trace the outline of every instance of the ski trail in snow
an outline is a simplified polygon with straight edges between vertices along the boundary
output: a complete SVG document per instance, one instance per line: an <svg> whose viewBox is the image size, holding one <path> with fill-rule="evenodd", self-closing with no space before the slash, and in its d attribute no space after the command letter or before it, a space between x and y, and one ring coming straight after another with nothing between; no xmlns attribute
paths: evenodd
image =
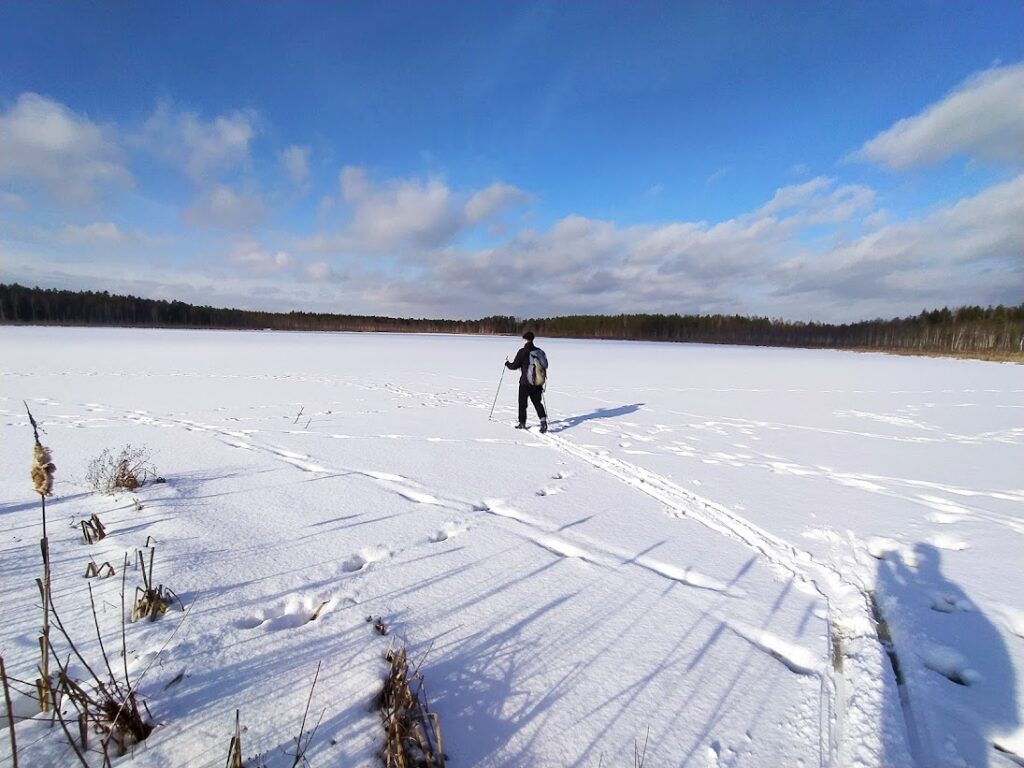
<svg viewBox="0 0 1024 768"><path fill-rule="evenodd" d="M846 720L855 706L860 708L857 719L881 723L890 713L881 692L872 700L863 692L877 689L878 675L891 674L877 636L866 588L827 563L819 561L808 552L772 534L723 506L684 489L663 476L611 456L576 444L560 436L549 433L538 438L551 446L599 469L664 504L672 517L687 517L754 550L781 571L814 589L826 603L829 617L828 657L841 646L845 657L854 657L859 663L843 665L840 659L821 674L820 721L822 725L822 765L844 765L851 757L845 754L843 737ZM783 648L774 640L761 634L745 633L733 626L735 631L759 648L801 674L814 674L814 667L799 649ZM904 710L903 723L910 743L919 743L913 719ZM838 630L842 638L833 637Z"/></svg>

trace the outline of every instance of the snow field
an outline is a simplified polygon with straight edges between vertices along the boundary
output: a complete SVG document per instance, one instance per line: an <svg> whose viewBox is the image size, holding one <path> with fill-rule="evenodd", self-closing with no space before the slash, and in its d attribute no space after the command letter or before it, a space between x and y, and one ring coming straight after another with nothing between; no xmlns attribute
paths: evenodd
<svg viewBox="0 0 1024 768"><path fill-rule="evenodd" d="M20 401L29 401L58 467L56 497L48 502L56 604L78 637L93 638L83 571L88 560L112 562L118 577L93 582L105 636L119 635L121 558L155 538L156 580L176 590L189 610L128 627L129 661L159 726L126 765L223 765L236 707L241 710L246 756L264 755L267 766L291 765L288 755L318 661L323 663L312 709L325 715L308 756L312 765L373 763L381 730L371 704L385 670L382 656L392 638L404 638L422 667L453 766L628 764L639 741L651 765L1009 765L1023 750L1018 689L1024 604L1020 581L1024 376L1018 366L825 352L541 340L551 359L549 435L513 431L515 379L506 374L493 423L487 421L502 360L518 346L516 339L310 334L3 328L0 374L2 570L0 648L11 673L33 674L38 626L38 509L26 474L32 439ZM126 443L149 445L167 483L114 499L89 493L82 480L90 458ZM67 750L39 721L17 725L23 764L60 764ZM902 673L899 686L871 616L872 593L888 625ZM97 512L111 536L87 548L69 524ZM383 617L392 636L377 636L366 617ZM10 753L0 732L0 761Z"/></svg>

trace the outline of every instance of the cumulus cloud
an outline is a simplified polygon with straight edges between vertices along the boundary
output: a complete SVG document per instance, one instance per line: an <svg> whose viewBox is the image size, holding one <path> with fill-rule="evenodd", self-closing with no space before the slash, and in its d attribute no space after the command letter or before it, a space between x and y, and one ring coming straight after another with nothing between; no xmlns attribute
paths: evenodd
<svg viewBox="0 0 1024 768"><path fill-rule="evenodd" d="M122 151L108 129L70 110L63 104L31 92L22 93L8 112L0 114L0 180L22 181L41 188L53 198L61 201L86 202L95 200L101 188L110 185L128 186L133 183L132 175L122 163Z"/></svg>
<svg viewBox="0 0 1024 768"><path fill-rule="evenodd" d="M364 169L346 165L339 174L340 199L350 216L348 226L340 232L322 234L305 239L300 246L310 250L340 252L381 252L412 249L417 250L437 248L449 242L459 233L492 219L503 211L527 202L531 197L516 187L499 182L465 196L455 193L440 179L396 179L377 184L369 178ZM318 209L325 214L335 207L332 199L322 201Z"/></svg>
<svg viewBox="0 0 1024 768"><path fill-rule="evenodd" d="M219 185L203 194L183 212L183 218L186 223L201 228L210 228L230 230L240 230L249 229L261 222L266 214L266 206L256 195L240 194L227 185Z"/></svg>
<svg viewBox="0 0 1024 768"><path fill-rule="evenodd" d="M899 170L936 163L954 155L963 155L995 163L1024 164L1024 62L1016 65L990 68L969 78L941 100L927 107L919 114L899 121L867 142L853 155L853 159L871 162L892 170Z"/></svg>
<svg viewBox="0 0 1024 768"><path fill-rule="evenodd" d="M565 217L546 231L524 230L497 247L469 251L451 247L436 251L424 273L411 280L392 280L380 300L429 314L454 311L452 297L459 297L462 317L501 313L531 316L579 312L724 312L840 321L913 313L925 306L1019 302L1024 286L1024 179L1023 175L913 221L890 222L878 211L869 211L874 196L870 190L820 179L778 190L768 202L746 214L720 222L677 222L664 225L619 227L609 222L578 216ZM824 223L857 223L870 218L873 227L861 235L808 244L806 234Z"/></svg>
<svg viewBox="0 0 1024 768"><path fill-rule="evenodd" d="M256 130L257 116L252 110L235 111L206 120L194 112L176 112L165 102L158 105L152 116L147 120L141 133L135 137L135 143L161 156L196 182L204 182L221 173L236 169L249 163L251 146Z"/></svg>
<svg viewBox="0 0 1024 768"><path fill-rule="evenodd" d="M544 232L525 229L497 247L467 251L448 246L433 255L425 273L413 284L389 286L389 294L394 301L423 302L430 296L442 307L451 305L451 296L462 296L481 313L545 314L563 312L674 311L738 311L739 286L759 286L753 290L767 294L772 288L764 276L769 267L803 249L797 237L802 230L819 222L843 221L870 206L873 196L867 188L836 184L835 180L822 178L776 191L770 202L747 214L721 222L677 222L659 226L641 225L620 228L612 223L576 215L564 217Z"/></svg>
<svg viewBox="0 0 1024 768"><path fill-rule="evenodd" d="M281 162L286 174L294 187L304 194L308 191L310 175L309 162L310 148L292 145L282 151L280 156Z"/></svg>
<svg viewBox="0 0 1024 768"><path fill-rule="evenodd" d="M451 204L451 190L438 179L394 181L380 186L370 185L361 169L345 168L341 174L342 197L354 207L351 231L359 240L376 248L389 248L406 241L422 246L434 246L443 242L457 230L457 223Z"/></svg>
<svg viewBox="0 0 1024 768"><path fill-rule="evenodd" d="M779 265L769 277L778 283L778 295L790 296L816 294L850 303L860 299L884 300L894 304L913 300L923 305L958 305L968 301L979 303L1018 302L1024 291L1024 174L943 208L922 219L890 223L857 238L839 244L822 253L806 253Z"/></svg>

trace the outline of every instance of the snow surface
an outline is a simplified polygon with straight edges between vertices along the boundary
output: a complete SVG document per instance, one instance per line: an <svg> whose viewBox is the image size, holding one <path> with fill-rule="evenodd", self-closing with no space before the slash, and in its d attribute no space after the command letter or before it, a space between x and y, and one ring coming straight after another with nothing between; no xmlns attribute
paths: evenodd
<svg viewBox="0 0 1024 768"><path fill-rule="evenodd" d="M514 431L516 379L504 374L493 422L487 419L503 367L521 342L515 338L0 327L0 608L0 650L12 677L34 679L37 656L40 515L28 475L32 438L22 400L30 404L58 467L55 497L47 502L56 606L87 654L99 659L83 572L88 561L113 563L118 577L92 581L107 649L120 649L122 559L155 540L155 580L173 589L190 610L127 626L128 669L159 725L147 741L115 764L138 766L224 766L236 708L241 711L243 749L254 765L287 766L318 661L323 663L310 711L323 718L306 758L311 766L374 765L383 734L372 704L385 670L383 652L398 637L421 665L451 766L628 766L645 743L647 766L1008 766L1024 764L1020 670L1024 669L1024 367L1003 364L834 352L663 344L539 340L550 358L550 434ZM91 458L126 444L149 446L165 483L113 498L91 492L84 479ZM16 724L21 766L71 765L74 759L58 730L38 716ZM72 524L97 513L110 536L88 547ZM0 728L0 765L11 763L6 721ZM14 710L28 718L32 702L16 692ZM369 616L383 618L390 636L374 633ZM142 579L129 568L129 591Z"/></svg>

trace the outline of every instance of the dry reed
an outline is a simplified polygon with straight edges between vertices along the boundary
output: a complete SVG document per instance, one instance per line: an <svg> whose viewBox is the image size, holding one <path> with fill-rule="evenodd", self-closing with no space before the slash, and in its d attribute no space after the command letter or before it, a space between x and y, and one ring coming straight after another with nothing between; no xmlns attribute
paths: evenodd
<svg viewBox="0 0 1024 768"><path fill-rule="evenodd" d="M385 744L382 755L386 768L443 768L445 764L439 719L435 713L429 711L425 698L423 677L419 665L414 668L410 668L406 647L390 647L385 657L390 666L378 703L385 731Z"/></svg>

